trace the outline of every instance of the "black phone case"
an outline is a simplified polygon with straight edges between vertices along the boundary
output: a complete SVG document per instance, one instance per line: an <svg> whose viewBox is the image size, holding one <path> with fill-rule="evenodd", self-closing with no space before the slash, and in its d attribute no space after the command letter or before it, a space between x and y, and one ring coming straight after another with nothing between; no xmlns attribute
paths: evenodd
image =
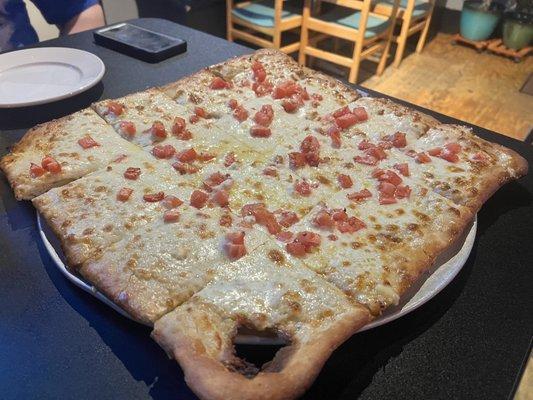
<svg viewBox="0 0 533 400"><path fill-rule="evenodd" d="M154 52L134 45L116 40L117 39L110 38L100 34L97 31L93 34L95 43L102 46L141 60L152 63L156 63L176 55L183 53L187 51L187 42L183 40L183 42L158 52Z"/></svg>

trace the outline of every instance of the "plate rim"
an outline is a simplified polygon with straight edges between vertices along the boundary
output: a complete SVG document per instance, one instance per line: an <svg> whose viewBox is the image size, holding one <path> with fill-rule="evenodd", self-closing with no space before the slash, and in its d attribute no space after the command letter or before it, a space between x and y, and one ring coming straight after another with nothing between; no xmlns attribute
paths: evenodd
<svg viewBox="0 0 533 400"><path fill-rule="evenodd" d="M461 257L456 263L455 269L433 290L429 292L410 306L408 300L402 308L397 311L385 316L380 316L354 333L355 334L369 330L386 324L402 317L414 311L426 303L433 298L452 282L465 265L472 251L477 232L477 213L469 224L469 230L462 233L463 241L459 249L449 260L461 253ZM59 256L56 250L49 240L43 228L43 221L46 225L38 210L36 210L36 217L40 237L48 253L56 266L68 280L81 289L90 294L128 319L146 326L151 326L137 320L94 287L70 271L68 269ZM278 338L272 338L249 335L238 335L235 340L235 344L256 345L282 345L286 343ZM433 274L436 270L427 275L426 279L420 284L419 291L424 284ZM418 291L413 294L412 299ZM443 263L437 270L443 266Z"/></svg>
<svg viewBox="0 0 533 400"><path fill-rule="evenodd" d="M30 57L32 52L39 53L45 50L57 50L66 51L74 53L83 53L93 58L98 65L99 71L96 77L92 80L85 84L80 86L74 90L63 94L32 101L26 101L11 103L4 103L0 102L0 109L18 108L23 107L45 104L71 97L86 91L94 86L101 81L106 71L106 67L102 59L95 54L88 51L74 48L53 46L51 47L44 47L26 48L18 50L10 51L6 53L0 54L0 61L2 57L9 56L16 53L30 53ZM55 61L50 59L46 61ZM74 65L71 62L70 65ZM76 65L74 66L78 67L80 66Z"/></svg>

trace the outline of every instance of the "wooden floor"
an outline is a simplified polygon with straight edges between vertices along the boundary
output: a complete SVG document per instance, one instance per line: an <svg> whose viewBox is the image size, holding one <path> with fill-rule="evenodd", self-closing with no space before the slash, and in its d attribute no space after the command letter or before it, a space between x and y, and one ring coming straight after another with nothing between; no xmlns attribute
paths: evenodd
<svg viewBox="0 0 533 400"><path fill-rule="evenodd" d="M517 64L509 59L487 53L479 54L472 48L451 44L451 36L440 33L433 37L421 54L412 53L405 58L398 69L389 66L381 77L374 76L359 82L363 86L483 127L518 139L523 140L533 128L533 96L519 92L528 75L533 72L533 56Z"/></svg>

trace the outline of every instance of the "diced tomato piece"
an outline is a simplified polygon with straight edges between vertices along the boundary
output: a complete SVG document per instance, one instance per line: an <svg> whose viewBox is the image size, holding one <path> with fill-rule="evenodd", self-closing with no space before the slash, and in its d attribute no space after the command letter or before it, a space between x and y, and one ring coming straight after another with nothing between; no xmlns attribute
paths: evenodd
<svg viewBox="0 0 533 400"><path fill-rule="evenodd" d="M170 209L178 207L183 204L183 201L175 196L171 195L166 195L162 201L162 204L165 208Z"/></svg>
<svg viewBox="0 0 533 400"><path fill-rule="evenodd" d="M168 159L173 157L176 152L176 150L172 145L168 144L166 145L158 145L154 146L152 150L152 154L157 158L162 159Z"/></svg>
<svg viewBox="0 0 533 400"><path fill-rule="evenodd" d="M383 170L378 170L378 172L372 175L375 177L381 182L388 182L396 186L402 183L402 179L394 172L390 170L382 171Z"/></svg>
<svg viewBox="0 0 533 400"><path fill-rule="evenodd" d="M41 176L45 174L46 172L46 170L42 167L34 163L31 163L30 166L30 175L32 178L36 178Z"/></svg>
<svg viewBox="0 0 533 400"><path fill-rule="evenodd" d="M92 147L99 146L99 145L89 134L78 140L78 144L84 149L87 149Z"/></svg>
<svg viewBox="0 0 533 400"><path fill-rule="evenodd" d="M177 170L181 175L188 174L192 174L198 172L198 168L188 163L181 162L177 162L172 164L173 168Z"/></svg>
<svg viewBox="0 0 533 400"><path fill-rule="evenodd" d="M397 132L391 137L391 141L394 147L398 148L402 148L406 146L407 144L406 138L406 134L402 132Z"/></svg>
<svg viewBox="0 0 533 400"><path fill-rule="evenodd" d="M246 120L248 118L249 114L247 110L242 106L238 105L234 110L233 115L236 120L240 122L242 122Z"/></svg>
<svg viewBox="0 0 533 400"><path fill-rule="evenodd" d="M331 138L331 146L334 148L340 148L341 146L341 135L340 131L336 125L332 125L327 131L327 135Z"/></svg>
<svg viewBox="0 0 533 400"><path fill-rule="evenodd" d="M272 133L270 128L269 128L262 126L255 125L250 129L250 133L252 137L256 137L263 138L270 137Z"/></svg>
<svg viewBox="0 0 533 400"><path fill-rule="evenodd" d="M291 226L298 222L300 220L299 219L296 213L291 211L281 211L280 216L279 214L278 220L279 224L286 228Z"/></svg>
<svg viewBox="0 0 533 400"><path fill-rule="evenodd" d="M409 167L407 163L399 163L401 164L396 164L395 163L394 168L399 171L402 175L407 177L410 176L409 169Z"/></svg>
<svg viewBox="0 0 533 400"><path fill-rule="evenodd" d="M443 150L441 147L436 147L438 148L433 148L428 150L427 152L430 156L439 157L441 154Z"/></svg>
<svg viewBox="0 0 533 400"><path fill-rule="evenodd" d="M388 141L379 141L377 145L379 148L384 149L389 149L393 147L393 143Z"/></svg>
<svg viewBox="0 0 533 400"><path fill-rule="evenodd" d="M153 140L159 141L165 139L167 136L166 130L162 122L157 121L153 123L151 129L150 127L150 132L152 136Z"/></svg>
<svg viewBox="0 0 533 400"><path fill-rule="evenodd" d="M299 194L302 196L306 197L310 195L311 193L311 188L308 182L304 180L303 181L297 180L294 185L294 190Z"/></svg>
<svg viewBox="0 0 533 400"><path fill-rule="evenodd" d="M317 247L320 245L321 241L321 236L318 234L313 232L307 231L303 231L305 232L299 232L294 240L298 243L302 243L305 247L307 252L311 252L310 251L313 247Z"/></svg>
<svg viewBox="0 0 533 400"><path fill-rule="evenodd" d="M378 160L382 160L387 158L387 155L385 151L381 148L377 146L375 146L365 150L365 154L366 154L377 159Z"/></svg>
<svg viewBox="0 0 533 400"><path fill-rule="evenodd" d="M307 152L309 153L305 153L305 159L306 161L309 166L317 167L319 165L320 161L320 157L319 152Z"/></svg>
<svg viewBox="0 0 533 400"><path fill-rule="evenodd" d="M298 85L293 81L287 80L274 88L272 96L275 100L276 99L288 98L297 93L298 93Z"/></svg>
<svg viewBox="0 0 533 400"><path fill-rule="evenodd" d="M228 206L229 202L229 195L227 191L223 190L217 190L214 194L212 198L215 203L222 207Z"/></svg>
<svg viewBox="0 0 533 400"><path fill-rule="evenodd" d="M175 117L174 120L172 128L172 133L175 135L177 135L185 130L186 126L186 122L183 118L179 117Z"/></svg>
<svg viewBox="0 0 533 400"><path fill-rule="evenodd" d="M286 251L290 254L296 257L301 257L305 255L306 253L306 248L304 244L298 243L296 242L286 243Z"/></svg>
<svg viewBox="0 0 533 400"><path fill-rule="evenodd" d="M338 118L344 115L348 114L352 113L351 112L348 106L345 106L333 112L332 116L334 117L332 118Z"/></svg>
<svg viewBox="0 0 533 400"><path fill-rule="evenodd" d="M189 163L193 161L197 158L197 153L194 148L189 148L178 153L176 156L177 159L182 162Z"/></svg>
<svg viewBox="0 0 533 400"><path fill-rule="evenodd" d="M332 217L327 211L323 210L317 213L313 220L313 223L317 226L321 228L327 229L331 229L334 225L334 221Z"/></svg>
<svg viewBox="0 0 533 400"><path fill-rule="evenodd" d="M372 197L372 193L367 189L363 189L357 192L354 192L347 194L347 198L352 201L359 201Z"/></svg>
<svg viewBox="0 0 533 400"><path fill-rule="evenodd" d="M241 216L245 217L246 216L255 215L256 211L259 209L264 209L266 208L264 203L251 203L244 205L241 209Z"/></svg>
<svg viewBox="0 0 533 400"><path fill-rule="evenodd" d="M415 150L411 149L407 151L406 152L405 154L410 157L414 158L416 157L418 153Z"/></svg>
<svg viewBox="0 0 533 400"><path fill-rule="evenodd" d="M263 175L274 177L278 177L279 175L278 170L274 167L267 167L262 171Z"/></svg>
<svg viewBox="0 0 533 400"><path fill-rule="evenodd" d="M258 82L264 82L266 78L266 72L264 66L258 61L253 61L252 65L251 67L253 72L254 80Z"/></svg>
<svg viewBox="0 0 533 400"><path fill-rule="evenodd" d="M129 157L125 154L122 154L120 155L116 158L112 162L119 163L123 161Z"/></svg>
<svg viewBox="0 0 533 400"><path fill-rule="evenodd" d="M194 108L194 114L200 118L207 118L207 113L205 109L197 106L197 107Z"/></svg>
<svg viewBox="0 0 533 400"><path fill-rule="evenodd" d="M337 225L337 229L342 233L353 233L358 231L366 227L366 224L362 221L355 217L351 217L347 219L347 220L339 222Z"/></svg>
<svg viewBox="0 0 533 400"><path fill-rule="evenodd" d="M136 127L134 123L133 122L125 121L121 121L119 125L121 132L125 133L126 134L130 137L133 137L136 133Z"/></svg>
<svg viewBox="0 0 533 400"><path fill-rule="evenodd" d="M354 108L351 113L356 116L358 122L362 122L367 120L368 119L368 115L365 109L366 108L360 107L356 107L358 108Z"/></svg>
<svg viewBox="0 0 533 400"><path fill-rule="evenodd" d="M306 158L304 154L300 152L292 152L288 154L289 158L289 166L294 169L297 169L305 166L306 164Z"/></svg>
<svg viewBox="0 0 533 400"><path fill-rule="evenodd" d="M382 205L388 205L397 203L397 200L393 197L388 197L380 195L379 200L379 204Z"/></svg>
<svg viewBox="0 0 533 400"><path fill-rule="evenodd" d="M292 232L288 231L282 231L276 235L276 239L282 242L286 242L285 243L290 241L294 235ZM304 253L305 251L305 246L304 248Z"/></svg>
<svg viewBox="0 0 533 400"><path fill-rule="evenodd" d="M462 146L459 144L455 142L452 142L445 145L446 151L447 149L450 153L457 154L462 151Z"/></svg>
<svg viewBox="0 0 533 400"><path fill-rule="evenodd" d="M209 87L214 90L226 89L231 87L231 84L220 77L215 77L212 81Z"/></svg>
<svg viewBox="0 0 533 400"><path fill-rule="evenodd" d="M192 133L187 129L183 129L183 130L175 132L174 134L178 139L183 140L188 140L192 139Z"/></svg>
<svg viewBox="0 0 533 400"><path fill-rule="evenodd" d="M378 159L370 155L367 155L363 156L358 156L354 157L354 161L361 164L373 166L377 165L378 161Z"/></svg>
<svg viewBox="0 0 533 400"><path fill-rule="evenodd" d="M235 244L239 244L243 245L244 244L245 232L241 231L237 232L231 232L226 235L226 240L231 243Z"/></svg>
<svg viewBox="0 0 533 400"><path fill-rule="evenodd" d="M224 161L224 166L227 167L231 166L236 161L236 157L234 152L230 152L226 154Z"/></svg>
<svg viewBox="0 0 533 400"><path fill-rule="evenodd" d="M211 187L214 187L219 185L225 181L230 178L229 174L223 174L219 172L215 172L210 175L204 182L206 184Z"/></svg>
<svg viewBox="0 0 533 400"><path fill-rule="evenodd" d="M311 96L312 99L317 101L321 101L323 100L323 96L318 93L313 93Z"/></svg>
<svg viewBox="0 0 533 400"><path fill-rule="evenodd" d="M353 182L350 176L348 175L343 174L339 174L337 178L340 185L343 189L350 188L353 186Z"/></svg>
<svg viewBox="0 0 533 400"><path fill-rule="evenodd" d="M480 152L475 153L472 157L472 161L482 163L486 163L490 161L490 157L485 153L480 151Z"/></svg>
<svg viewBox="0 0 533 400"><path fill-rule="evenodd" d="M163 216L164 222L171 223L177 222L179 221L180 213L179 211L175 209L173 209L165 211Z"/></svg>
<svg viewBox="0 0 533 400"><path fill-rule="evenodd" d="M197 115L192 115L189 117L189 121L192 125L193 124L197 123L200 119Z"/></svg>
<svg viewBox="0 0 533 400"><path fill-rule="evenodd" d="M228 258L232 261L238 260L247 254L245 246L241 244L225 243L223 247L225 251Z"/></svg>
<svg viewBox="0 0 533 400"><path fill-rule="evenodd" d="M260 110L256 113L254 117L254 121L258 124L267 127L271 124L274 116L274 111L272 106L270 105L263 105Z"/></svg>
<svg viewBox="0 0 533 400"><path fill-rule="evenodd" d="M375 145L368 141L369 140L365 140L367 139L363 140L359 143L358 148L360 150L365 150L376 147L375 146Z"/></svg>
<svg viewBox="0 0 533 400"><path fill-rule="evenodd" d="M455 153L450 152L448 149L446 149L441 153L440 158L452 163L457 163L459 160L459 156Z"/></svg>
<svg viewBox="0 0 533 400"><path fill-rule="evenodd" d="M206 193L202 191L198 190L194 190L191 195L190 200L190 205L198 209L200 209L204 207L207 202L209 195Z"/></svg>
<svg viewBox="0 0 533 400"><path fill-rule="evenodd" d="M419 163L427 163L431 162L431 158L426 154L423 152L421 152L416 155L415 160Z"/></svg>
<svg viewBox="0 0 533 400"><path fill-rule="evenodd" d="M120 189L116 196L117 200L124 202L128 200L133 192L133 189L124 187Z"/></svg>
<svg viewBox="0 0 533 400"><path fill-rule="evenodd" d="M303 140L300 145L300 149L303 153L319 151L320 147L320 144L317 138L311 135L307 135Z"/></svg>
<svg viewBox="0 0 533 400"><path fill-rule="evenodd" d="M410 197L411 191L410 187L405 185L398 185L396 188L395 193L395 197L399 199L408 198Z"/></svg>
<svg viewBox="0 0 533 400"><path fill-rule="evenodd" d="M357 116L351 113L348 113L336 118L335 117L335 122L339 128L344 129L346 129L352 126L358 122L358 120Z"/></svg>
<svg viewBox="0 0 533 400"><path fill-rule="evenodd" d="M343 210L338 210L333 212L332 217L335 222L345 221L349 218L348 217L347 213Z"/></svg>
<svg viewBox="0 0 533 400"><path fill-rule="evenodd" d="M117 102L113 101L109 101L106 106L107 106L107 112L105 113L111 113L115 115L116 116L118 116L122 114L124 110L124 106L121 104Z"/></svg>
<svg viewBox="0 0 533 400"><path fill-rule="evenodd" d="M294 113L299 108L299 104L296 100L292 99L284 99L282 103L282 107L284 108L285 112L290 113Z"/></svg>
<svg viewBox="0 0 533 400"><path fill-rule="evenodd" d="M238 104L237 100L235 99L230 99L228 102L228 104L229 108L233 109L233 110L237 108Z"/></svg>
<svg viewBox="0 0 533 400"><path fill-rule="evenodd" d="M266 80L262 82L254 82L252 86L252 89L255 93L257 97L262 97L271 92L273 87L271 83Z"/></svg>
<svg viewBox="0 0 533 400"><path fill-rule="evenodd" d="M394 197L395 192L396 190L396 186L388 182L380 182L378 189L380 193L383 197Z"/></svg>
<svg viewBox="0 0 533 400"><path fill-rule="evenodd" d="M126 179L133 180L137 180L141 174L141 170L140 168L132 167L128 167L124 173L125 174L123 174Z"/></svg>
<svg viewBox="0 0 533 400"><path fill-rule="evenodd" d="M60 173L62 169L60 164L53 158L49 156L45 156L41 162L41 166L47 171L54 174L59 173Z"/></svg>
<svg viewBox="0 0 533 400"><path fill-rule="evenodd" d="M147 202L158 202L164 199L165 197L164 191L163 193L162 191L160 192L150 194L146 194L143 196L143 200Z"/></svg>

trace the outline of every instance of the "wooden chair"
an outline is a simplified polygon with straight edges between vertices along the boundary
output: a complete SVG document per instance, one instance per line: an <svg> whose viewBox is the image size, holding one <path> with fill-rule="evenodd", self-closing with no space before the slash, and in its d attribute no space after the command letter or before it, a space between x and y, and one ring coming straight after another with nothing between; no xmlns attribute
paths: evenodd
<svg viewBox="0 0 533 400"><path fill-rule="evenodd" d="M228 40L240 39L265 48L275 48L287 53L296 52L299 48L299 41L287 45L283 47L281 45L282 34L287 31L295 29L301 26L302 17L298 10L292 8L282 0L271 0L249 1L235 3L234 0L226 0L227 36ZM237 28L236 25L237 25L243 28ZM265 39L265 36L272 39Z"/></svg>
<svg viewBox="0 0 533 400"><path fill-rule="evenodd" d="M398 36L393 35L393 41L397 43L397 47L393 64L395 68L400 65L403 55L408 37L420 31L421 32L416 49L417 54L421 52L425 44L435 4L435 0L400 0L400 5L397 11L397 22L401 25L400 32ZM374 6L374 12L385 15L391 15L392 11L392 0L382 0Z"/></svg>
<svg viewBox="0 0 533 400"><path fill-rule="evenodd" d="M322 0L335 5L330 11L322 12L322 4L317 4L316 17L311 15L312 11L312 5L311 0L305 0L304 5L300 42L299 63L305 66L306 56L317 57L349 68L349 83L355 83L358 75L360 63L363 59L369 59L378 62L376 75L381 75L385 67L390 47L390 43L396 16L396 12L387 15L377 14L371 11L371 0ZM316 41L309 35L309 31L316 32L320 39L324 36L343 39L354 43L353 56L349 57L321 49L315 46ZM399 0L393 0L393 10L397 10ZM381 56L376 60L375 55L381 50Z"/></svg>

